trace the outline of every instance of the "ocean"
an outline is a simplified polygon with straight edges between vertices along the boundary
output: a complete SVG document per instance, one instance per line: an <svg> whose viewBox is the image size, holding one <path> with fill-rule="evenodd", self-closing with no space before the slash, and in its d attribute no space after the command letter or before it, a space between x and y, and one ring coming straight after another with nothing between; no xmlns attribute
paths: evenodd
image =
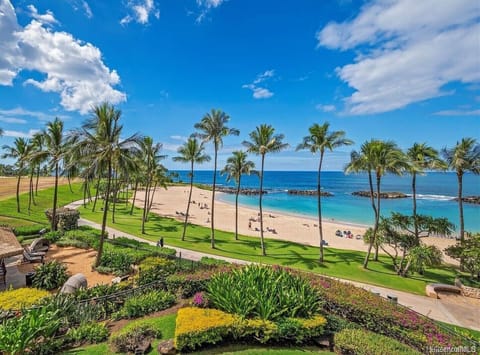
<svg viewBox="0 0 480 355"><path fill-rule="evenodd" d="M353 196L352 191L369 190L367 174L356 174L346 175L342 172L322 172L321 179L321 190L333 193L332 197L322 197L322 214L324 218L341 222L365 225L371 225L374 220L373 213L369 198ZM264 176L264 189L268 192L264 196L263 202L264 210L275 211L309 217L317 217L317 196L308 196L291 195L286 192L293 189L302 190L315 190L317 183L317 171L265 171ZM458 193L457 177L455 173L432 172L422 176L417 176L417 213L438 217L445 217L459 228L459 215L458 202L454 200ZM387 175L382 178L381 191L386 192L398 191L407 194L409 198L395 199L381 199L381 215L388 216L392 211L404 214L412 214L411 181L411 175L400 176ZM480 205L463 203L464 212L465 230L472 232L480 232ZM480 176L466 173L463 180L463 196L480 195ZM194 183L211 184L213 171L194 171ZM242 178L242 188L259 188L259 178L255 176L244 176ZM243 206L258 208L258 196L246 196L241 195L239 201ZM222 186L235 186L234 181L227 182L225 177L217 173L217 185ZM188 171L176 171L179 175L178 180L184 182L189 182ZM220 199L227 202L234 202L235 196L228 194L222 194Z"/></svg>

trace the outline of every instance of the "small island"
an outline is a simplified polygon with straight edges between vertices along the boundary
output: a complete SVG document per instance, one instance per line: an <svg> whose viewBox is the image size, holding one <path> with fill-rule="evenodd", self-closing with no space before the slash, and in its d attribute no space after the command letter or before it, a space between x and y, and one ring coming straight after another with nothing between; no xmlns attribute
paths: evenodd
<svg viewBox="0 0 480 355"><path fill-rule="evenodd" d="M294 190L288 190L288 194L295 195L317 196L318 196L318 190L298 190L292 189ZM320 195L325 197L329 197L333 196L333 194L329 192L325 191L320 191Z"/></svg>
<svg viewBox="0 0 480 355"><path fill-rule="evenodd" d="M406 198L409 196L401 192L381 192L380 194L380 198L387 199L393 199ZM352 195L357 196L366 197L370 197L370 191L356 191L352 193ZM374 191L374 195L375 199L377 197L377 193L375 192Z"/></svg>
<svg viewBox="0 0 480 355"><path fill-rule="evenodd" d="M466 203L476 204L480 204L480 196L465 196L467 197L462 197L462 201ZM457 201L459 200L458 197L453 200Z"/></svg>

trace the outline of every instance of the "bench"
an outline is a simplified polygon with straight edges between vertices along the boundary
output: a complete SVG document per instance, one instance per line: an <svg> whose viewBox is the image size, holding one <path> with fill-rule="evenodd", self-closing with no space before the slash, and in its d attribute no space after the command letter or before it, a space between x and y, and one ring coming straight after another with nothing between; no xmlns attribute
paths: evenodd
<svg viewBox="0 0 480 355"><path fill-rule="evenodd" d="M436 298L439 299L438 292L449 292L454 293L461 294L461 289L458 287L453 285L434 283L436 284L428 284L426 287L426 293L428 297Z"/></svg>

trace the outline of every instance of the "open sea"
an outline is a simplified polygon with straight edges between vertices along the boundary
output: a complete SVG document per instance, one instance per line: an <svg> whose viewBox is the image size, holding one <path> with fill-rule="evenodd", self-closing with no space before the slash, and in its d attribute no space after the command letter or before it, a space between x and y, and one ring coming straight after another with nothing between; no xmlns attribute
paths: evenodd
<svg viewBox="0 0 480 355"><path fill-rule="evenodd" d="M332 219L336 221L364 225L373 224L374 218L369 198L353 196L352 191L369 190L367 174L356 174L346 175L342 172L322 172L321 180L322 190L332 193L333 197L322 197L322 214L325 219ZM317 171L265 171L264 176L264 189L268 191L264 196L263 202L264 210L275 211L307 217L317 217L317 196L308 196L290 195L286 192L291 189L304 190L315 190L317 182ZM454 200L458 193L457 177L455 173L430 172L423 176L417 176L417 213L446 218L458 227L459 223L459 215L458 202ZM411 175L400 176L387 175L382 178L381 192L399 191L411 196ZM393 211L405 214L412 214L412 197L400 199L381 199L381 214L386 217ZM480 232L480 205L463 203L464 210L465 230L472 232ZM480 176L466 173L463 180L463 196L480 195ZM194 183L212 184L213 171L194 171ZM242 176L242 188L259 188L259 178L255 176ZM258 196L244 196L240 195L239 201L243 206L258 208ZM224 186L236 186L233 181L227 182L225 177L217 173L217 184ZM189 181L188 171L176 171L179 175L179 180L185 182ZM232 194L222 194L220 199L227 202L234 202L236 196Z"/></svg>

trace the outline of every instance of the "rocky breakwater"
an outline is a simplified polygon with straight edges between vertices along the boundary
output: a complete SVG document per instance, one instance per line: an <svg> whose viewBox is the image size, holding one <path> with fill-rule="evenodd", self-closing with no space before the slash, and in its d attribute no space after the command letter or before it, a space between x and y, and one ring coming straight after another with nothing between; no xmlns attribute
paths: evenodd
<svg viewBox="0 0 480 355"><path fill-rule="evenodd" d="M239 193L243 195L258 195L260 194L260 190L258 189L253 189L243 188L241 189L240 189ZM217 187L217 191L230 194L236 194L237 192L237 188L231 187ZM263 190L262 194L267 194L267 191Z"/></svg>
<svg viewBox="0 0 480 355"><path fill-rule="evenodd" d="M465 196L467 197L462 197L462 201L466 203L476 204L480 204L480 196ZM458 198L453 199L456 201L458 201Z"/></svg>
<svg viewBox="0 0 480 355"><path fill-rule="evenodd" d="M400 192L381 192L380 194L380 198L387 199L392 199L405 198L409 197L405 194ZM366 197L370 197L370 192L368 191L356 191L352 193L352 195L357 196ZM374 195L375 199L377 197L377 193L375 192L374 191Z"/></svg>
<svg viewBox="0 0 480 355"><path fill-rule="evenodd" d="M315 196L319 195L317 190L297 190L293 189L295 190L288 190L288 194L295 195ZM325 197L329 197L333 196L333 194L329 192L325 191L320 191L320 195Z"/></svg>

